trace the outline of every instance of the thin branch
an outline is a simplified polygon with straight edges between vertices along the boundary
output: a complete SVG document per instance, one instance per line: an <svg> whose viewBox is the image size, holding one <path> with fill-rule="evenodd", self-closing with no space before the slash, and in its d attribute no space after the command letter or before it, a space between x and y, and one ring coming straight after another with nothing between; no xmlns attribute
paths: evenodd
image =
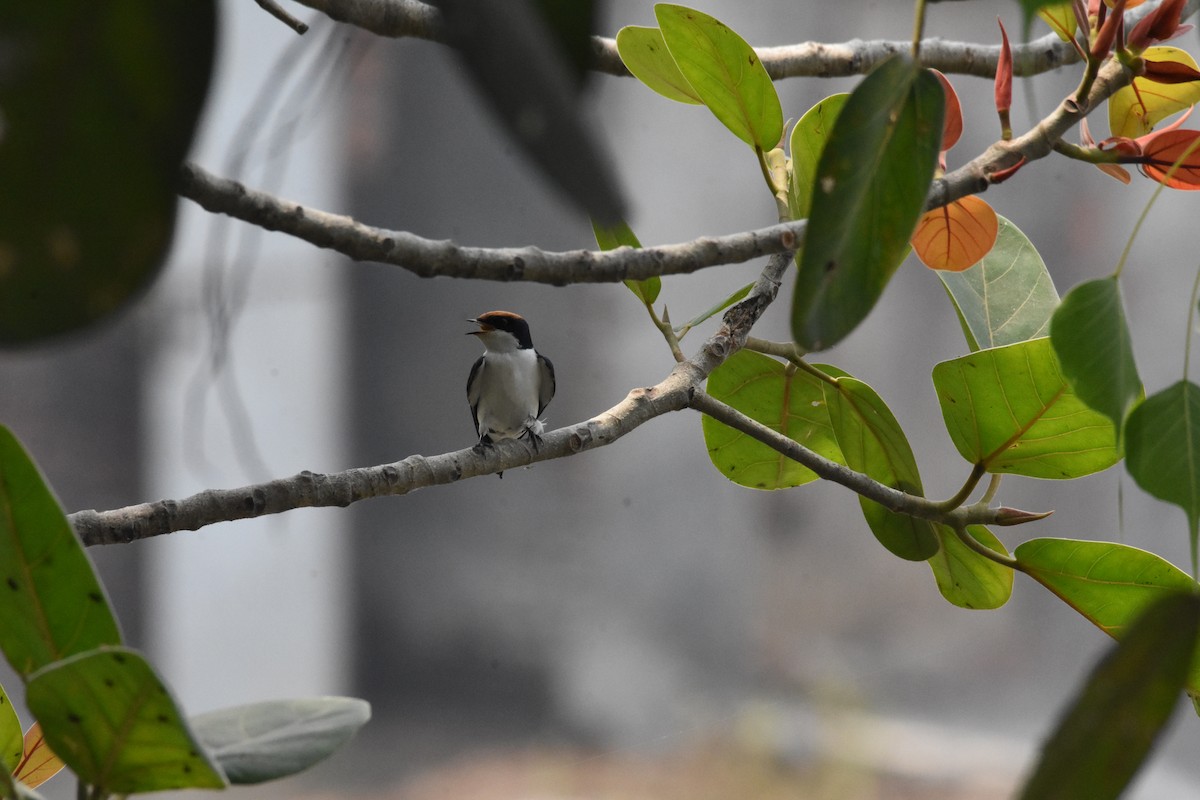
<svg viewBox="0 0 1200 800"><path fill-rule="evenodd" d="M306 33L309 26L292 15L278 4L275 0L255 0L260 7L282 22L298 34L302 35Z"/></svg>
<svg viewBox="0 0 1200 800"><path fill-rule="evenodd" d="M1014 513L1013 509L987 507L982 505L948 508L943 504L897 490L808 449L796 441L760 423L702 391L697 390L691 400L691 407L751 437L808 468L821 478L841 485L868 499L872 500L892 511L955 527L977 524L1008 524Z"/></svg>
<svg viewBox="0 0 1200 800"><path fill-rule="evenodd" d="M638 249L624 247L604 252L588 251L548 252L535 247L509 248L486 248L459 246L450 241L426 239L411 233L370 227L348 217L309 208L210 174L194 164L184 164L179 193L212 212L226 214L261 227L287 233L319 247L332 249L355 260L397 265L421 277L449 277L505 281L528 281L556 285L615 282L664 275L691 273L712 266L742 262L795 249L802 242L807 221L788 222L752 231L717 237L702 237L686 243Z"/></svg>
<svg viewBox="0 0 1200 800"><path fill-rule="evenodd" d="M395 463L328 474L310 472L234 489L208 490L180 500L164 500L107 511L83 510L69 516L74 528L85 545L125 543L173 532L196 529L219 522L239 520L310 507L343 507L367 498L406 494L416 490L568 456L610 444L651 419L686 407L708 374L743 346L750 330L776 296L784 273L792 261L791 251L772 256L746 298L728 310L718 331L709 338L695 356L676 365L665 379L653 387L633 389L622 402L591 419L547 433L536 451L521 440L504 440L481 452L471 448L434 456L414 455Z"/></svg>

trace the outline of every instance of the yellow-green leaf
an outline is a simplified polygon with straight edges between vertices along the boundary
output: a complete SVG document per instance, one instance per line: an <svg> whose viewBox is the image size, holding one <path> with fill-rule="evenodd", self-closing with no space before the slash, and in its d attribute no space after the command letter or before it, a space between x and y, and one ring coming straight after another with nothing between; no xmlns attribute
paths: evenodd
<svg viewBox="0 0 1200 800"><path fill-rule="evenodd" d="M707 393L768 427L833 460L842 461L825 404L821 380L804 371L791 369L773 358L744 349L734 354L709 375ZM704 415L702 422L706 446L714 467L734 483L754 489L775 489L798 486L816 479L812 471L752 438Z"/></svg>
<svg viewBox="0 0 1200 800"><path fill-rule="evenodd" d="M1118 90L1108 101L1110 135L1137 138L1151 132L1159 122L1192 106L1200 100L1200 81L1166 84L1153 81L1146 77L1134 77L1131 84ZM1178 48L1166 46L1149 47L1143 54L1146 59L1179 63L1197 69L1197 62L1189 53Z"/></svg>
<svg viewBox="0 0 1200 800"><path fill-rule="evenodd" d="M783 116L779 99L770 77L752 47L740 36L722 22L704 13L680 5L658 4L654 9L665 43L679 70L701 100L730 131L751 146L765 152L777 146L783 136Z"/></svg>
<svg viewBox="0 0 1200 800"><path fill-rule="evenodd" d="M634 76L652 90L670 99L691 104L704 103L681 72L666 46L660 29L651 27L627 26L619 30L616 37L616 45L622 61Z"/></svg>

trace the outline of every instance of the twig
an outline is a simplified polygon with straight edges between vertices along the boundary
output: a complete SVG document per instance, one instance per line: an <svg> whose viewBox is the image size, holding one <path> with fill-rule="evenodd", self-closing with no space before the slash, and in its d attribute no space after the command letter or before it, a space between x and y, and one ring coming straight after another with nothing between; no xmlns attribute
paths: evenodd
<svg viewBox="0 0 1200 800"><path fill-rule="evenodd" d="M255 0L260 7L285 24L298 34L303 35L308 31L309 26L291 14L283 8L274 0Z"/></svg>

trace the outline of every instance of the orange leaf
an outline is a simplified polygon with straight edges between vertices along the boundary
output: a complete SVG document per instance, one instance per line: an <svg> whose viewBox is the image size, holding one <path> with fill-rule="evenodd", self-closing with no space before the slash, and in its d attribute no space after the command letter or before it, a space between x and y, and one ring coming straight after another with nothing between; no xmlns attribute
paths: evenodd
<svg viewBox="0 0 1200 800"><path fill-rule="evenodd" d="M1173 129L1142 138L1143 153L1148 160L1140 165L1143 172L1149 177L1169 187L1184 190L1200 190L1200 144L1196 143L1200 136L1200 131ZM1186 154L1184 160L1168 180L1167 175L1174 163Z"/></svg>
<svg viewBox="0 0 1200 800"><path fill-rule="evenodd" d="M967 196L944 207L927 212L919 221L911 242L919 258L930 268L951 271L963 271L976 263L992 249L998 233L998 219L991 206L977 196Z"/></svg>
<svg viewBox="0 0 1200 800"><path fill-rule="evenodd" d="M53 753L45 742L39 723L35 722L25 734L23 756L12 776L30 788L35 788L59 772L64 766L63 762Z"/></svg>

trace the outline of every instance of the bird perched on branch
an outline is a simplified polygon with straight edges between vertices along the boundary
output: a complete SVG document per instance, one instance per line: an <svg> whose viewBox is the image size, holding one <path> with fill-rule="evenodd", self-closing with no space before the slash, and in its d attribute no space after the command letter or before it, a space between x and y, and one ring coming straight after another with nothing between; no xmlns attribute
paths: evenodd
<svg viewBox="0 0 1200 800"><path fill-rule="evenodd" d="M479 325L479 329L466 334L477 336L484 345L485 352L473 365L467 383L467 394L478 439L475 449L481 451L501 439L528 438L535 450L539 447L544 426L539 418L555 393L555 375L552 363L533 348L529 327L525 319L519 315L508 311L491 311L469 321Z"/></svg>

